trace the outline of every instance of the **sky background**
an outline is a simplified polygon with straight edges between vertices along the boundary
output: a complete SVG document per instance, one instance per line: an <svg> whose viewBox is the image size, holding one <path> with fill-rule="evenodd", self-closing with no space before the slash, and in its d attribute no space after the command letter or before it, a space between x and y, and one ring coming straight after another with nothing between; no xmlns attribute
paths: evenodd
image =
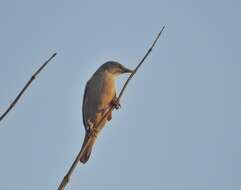
<svg viewBox="0 0 241 190"><path fill-rule="evenodd" d="M114 112L112 121L102 131L89 161L86 165L81 165L76 169L66 190L87 189L112 189L119 190L128 189L203 190L241 190L241 45L241 0L207 0L197 1L187 0L113 1L43 0L39 1L29 0L18 1L8 0L0 0L0 21L1 25L0 36L0 114L5 110L36 69L55 52L59 53L40 74L16 106L0 124L0 189L9 190L55 190L72 163L80 148L84 137L81 110L85 83L100 65L109 60L115 60L130 68L134 68L146 52L163 25L167 26L152 53L129 84L121 101L122 108ZM116 82L119 90L128 76L123 76Z"/></svg>

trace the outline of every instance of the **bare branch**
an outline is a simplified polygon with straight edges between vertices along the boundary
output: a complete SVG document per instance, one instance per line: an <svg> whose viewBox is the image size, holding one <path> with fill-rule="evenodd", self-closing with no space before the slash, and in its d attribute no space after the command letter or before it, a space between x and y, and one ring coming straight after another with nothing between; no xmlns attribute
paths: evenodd
<svg viewBox="0 0 241 190"><path fill-rule="evenodd" d="M122 96L128 84L131 79L136 73L139 68L145 60L152 50L159 38L163 31L165 27L164 25L161 30L158 34L153 43L147 52L139 63L136 67L134 71L129 77L122 88L119 95L117 99L117 101L120 101L120 99ZM69 170L63 179L59 187L58 186L58 190L64 190L65 187L69 181L72 174L74 170L81 158L83 153L84 153L85 149L83 149L83 150L79 152L76 158L71 166ZM94 127L96 127L100 125L106 117L108 117L110 113L114 110L114 106L113 104L101 119ZM91 143L89 142L91 141L87 141L87 144ZM84 146L87 147L88 147L88 145Z"/></svg>
<svg viewBox="0 0 241 190"><path fill-rule="evenodd" d="M58 190L64 190L65 187L69 181L72 174L77 165L86 149L91 141L89 140L88 140L85 147L84 147L82 151L80 151L72 164L69 170L63 179L61 183L58 188Z"/></svg>
<svg viewBox="0 0 241 190"><path fill-rule="evenodd" d="M123 94L125 89L126 89L127 86L132 77L136 74L137 71L143 63L152 50L160 36L165 28L165 26L163 26L161 30L158 34L152 45L144 56L140 62L136 67L133 73L129 76L122 89L119 95L117 100L119 101ZM113 106L112 109L113 111Z"/></svg>
<svg viewBox="0 0 241 190"><path fill-rule="evenodd" d="M49 62L58 54L56 53L54 53L48 60L44 62L40 68L33 74L29 80L25 85L23 88L14 100L6 110L0 117L0 123L3 119L16 104L23 94L33 81L36 77Z"/></svg>

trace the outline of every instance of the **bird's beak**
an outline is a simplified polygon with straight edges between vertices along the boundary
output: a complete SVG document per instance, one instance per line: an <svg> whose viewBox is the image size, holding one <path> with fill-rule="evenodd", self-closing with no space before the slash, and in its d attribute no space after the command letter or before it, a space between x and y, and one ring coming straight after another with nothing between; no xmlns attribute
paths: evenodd
<svg viewBox="0 0 241 190"><path fill-rule="evenodd" d="M126 68L123 68L122 74L123 73L133 73L134 71L130 69Z"/></svg>

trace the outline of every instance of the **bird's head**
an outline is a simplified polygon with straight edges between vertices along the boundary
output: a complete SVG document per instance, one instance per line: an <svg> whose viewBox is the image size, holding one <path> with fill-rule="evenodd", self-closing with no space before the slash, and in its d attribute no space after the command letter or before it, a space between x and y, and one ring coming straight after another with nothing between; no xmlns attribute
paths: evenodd
<svg viewBox="0 0 241 190"><path fill-rule="evenodd" d="M116 76L117 76L124 73L133 73L134 71L129 69L125 67L121 64L117 62L113 61L109 61L105 63L101 66L101 70L102 69Z"/></svg>

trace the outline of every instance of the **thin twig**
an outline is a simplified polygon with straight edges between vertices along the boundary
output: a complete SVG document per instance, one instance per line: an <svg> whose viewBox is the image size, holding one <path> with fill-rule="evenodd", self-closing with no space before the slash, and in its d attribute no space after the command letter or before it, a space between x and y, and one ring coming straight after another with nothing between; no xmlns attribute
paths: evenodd
<svg viewBox="0 0 241 190"><path fill-rule="evenodd" d="M152 45L144 56L140 62L136 67L133 73L129 76L122 89L119 95L117 100L119 101L123 94L129 82L134 75L143 63L152 50L160 36L165 28L165 26L163 26L161 30L158 34Z"/></svg>
<svg viewBox="0 0 241 190"><path fill-rule="evenodd" d="M163 31L165 27L166 26L163 26L160 32L159 32L152 45L149 49L145 55L136 67L134 71L128 78L121 90L119 95L117 99L117 101L120 101L120 99L122 96L129 82L134 75L150 53L158 40ZM86 145L83 150L80 151L77 156L70 168L69 170L63 179L59 187L58 186L58 190L64 190L65 187L69 181L72 174L77 165L81 158L83 153L85 152L85 148L89 146L87 145L91 142L89 141L87 141ZM112 105L109 109L104 115L98 123L93 127L98 127L103 121L106 117L108 117L110 113L114 110L114 105Z"/></svg>
<svg viewBox="0 0 241 190"><path fill-rule="evenodd" d="M77 165L80 160L82 156L85 151L85 150L89 145L91 141L88 140L85 146L84 147L78 154L71 166L69 170L65 176L62 180L61 184L59 185L58 190L64 190L65 187L69 181L72 174Z"/></svg>
<svg viewBox="0 0 241 190"><path fill-rule="evenodd" d="M26 90L30 85L32 82L36 77L49 62L58 54L56 53L54 53L48 60L44 62L40 68L33 74L29 80L25 85L23 88L14 100L6 110L0 117L0 123L2 120L9 112L16 104Z"/></svg>

